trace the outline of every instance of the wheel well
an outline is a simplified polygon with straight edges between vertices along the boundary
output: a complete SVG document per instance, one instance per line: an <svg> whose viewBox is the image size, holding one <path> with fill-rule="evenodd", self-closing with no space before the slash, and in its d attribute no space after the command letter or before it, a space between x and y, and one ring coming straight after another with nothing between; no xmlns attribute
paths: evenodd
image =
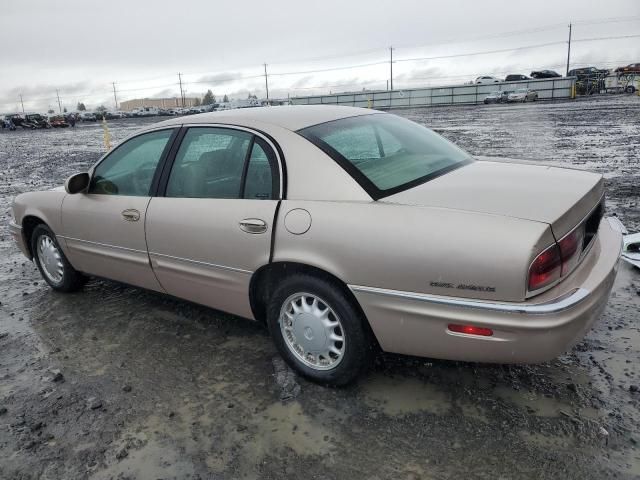
<svg viewBox="0 0 640 480"><path fill-rule="evenodd" d="M328 280L342 290L345 295L349 298L364 320L366 329L370 332L371 338L377 343L377 340L359 303L353 293L343 281L334 275L316 267L305 264L294 262L275 262L264 266L257 270L253 275L250 284L250 304L255 319L262 323L266 323L266 312L268 300L279 282L286 276L297 273L302 273L324 279Z"/></svg>
<svg viewBox="0 0 640 480"><path fill-rule="evenodd" d="M22 233L24 237L27 248L31 256L33 257L33 254L31 244L31 238L34 230L37 226L41 224L46 225L44 221L38 217L34 216L26 216L22 222Z"/></svg>

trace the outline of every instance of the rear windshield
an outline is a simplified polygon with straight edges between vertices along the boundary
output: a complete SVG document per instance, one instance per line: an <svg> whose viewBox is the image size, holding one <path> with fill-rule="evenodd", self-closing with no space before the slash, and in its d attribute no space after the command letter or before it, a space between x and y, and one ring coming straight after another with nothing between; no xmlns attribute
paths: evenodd
<svg viewBox="0 0 640 480"><path fill-rule="evenodd" d="M467 153L431 130L398 116L391 114L371 114L332 121L303 129L297 132L315 144L335 160L360 183L363 188L375 199L383 197L418 185L470 162L471 158Z"/></svg>

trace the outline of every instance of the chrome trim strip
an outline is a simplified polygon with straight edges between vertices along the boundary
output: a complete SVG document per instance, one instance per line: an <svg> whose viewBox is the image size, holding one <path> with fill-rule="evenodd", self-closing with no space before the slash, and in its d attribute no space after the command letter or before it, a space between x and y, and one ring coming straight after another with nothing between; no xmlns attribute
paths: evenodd
<svg viewBox="0 0 640 480"><path fill-rule="evenodd" d="M70 237L60 235L56 235L57 238L61 238L65 240L76 241L81 243L85 243L98 246L110 248L118 250L128 251L131 252L147 254L147 251L129 248L107 244Z"/></svg>
<svg viewBox="0 0 640 480"><path fill-rule="evenodd" d="M473 309L508 313L542 315L559 313L577 305L586 299L592 293L588 290L583 288L578 288L562 296L547 302L535 304L507 303L501 303L489 302L458 298L437 296L433 295L401 291L372 287L353 285L349 285L350 289L355 292L368 293L404 299L454 307L469 308Z"/></svg>
<svg viewBox="0 0 640 480"><path fill-rule="evenodd" d="M153 252L149 252L149 256L156 256L184 262L208 267L248 274L253 274L253 271L222 265L189 259Z"/></svg>

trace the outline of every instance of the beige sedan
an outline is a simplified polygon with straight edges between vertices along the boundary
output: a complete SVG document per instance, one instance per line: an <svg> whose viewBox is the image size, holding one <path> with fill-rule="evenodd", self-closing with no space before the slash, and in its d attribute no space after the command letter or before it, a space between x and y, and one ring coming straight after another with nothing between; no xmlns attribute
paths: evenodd
<svg viewBox="0 0 640 480"><path fill-rule="evenodd" d="M604 218L604 187L601 175L552 167L475 161L469 155L430 130L398 116L366 109L326 106L293 106L235 110L178 118L153 125L122 142L88 171L69 177L64 188L21 194L14 200L11 230L24 255L34 259L45 281L56 290L68 292L81 288L87 276L94 275L168 294L266 323L282 356L304 376L323 383L344 384L353 380L368 364L375 349L404 354L469 361L513 363L548 361L582 337L604 308L614 281L622 243L620 230L613 221Z"/></svg>

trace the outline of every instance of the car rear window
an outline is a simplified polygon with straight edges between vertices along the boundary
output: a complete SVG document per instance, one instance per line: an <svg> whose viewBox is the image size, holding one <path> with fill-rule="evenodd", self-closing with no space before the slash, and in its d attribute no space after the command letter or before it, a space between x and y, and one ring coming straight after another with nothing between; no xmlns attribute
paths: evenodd
<svg viewBox="0 0 640 480"><path fill-rule="evenodd" d="M470 155L436 133L418 124L392 114L370 114L331 121L303 129L297 132L312 142L335 160L375 199L390 195L420 184L466 164L472 161Z"/></svg>

